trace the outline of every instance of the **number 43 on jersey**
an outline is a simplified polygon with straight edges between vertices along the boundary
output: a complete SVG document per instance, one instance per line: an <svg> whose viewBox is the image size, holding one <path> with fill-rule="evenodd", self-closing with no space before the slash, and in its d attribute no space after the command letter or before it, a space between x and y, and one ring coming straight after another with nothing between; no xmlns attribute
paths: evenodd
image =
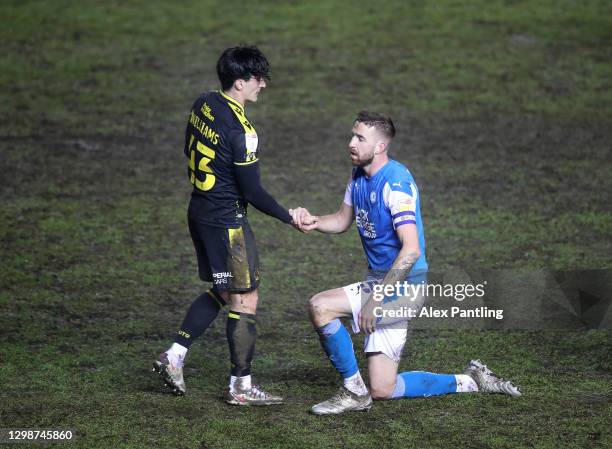
<svg viewBox="0 0 612 449"><path fill-rule="evenodd" d="M198 190L207 191L212 189L215 184L216 180L213 170L209 167L209 163L215 158L215 151L205 145L201 141L196 141L195 149L192 147L196 136L192 135L189 144L190 151L189 172L191 182ZM199 160L196 167L196 152ZM203 177L203 181L199 180Z"/></svg>

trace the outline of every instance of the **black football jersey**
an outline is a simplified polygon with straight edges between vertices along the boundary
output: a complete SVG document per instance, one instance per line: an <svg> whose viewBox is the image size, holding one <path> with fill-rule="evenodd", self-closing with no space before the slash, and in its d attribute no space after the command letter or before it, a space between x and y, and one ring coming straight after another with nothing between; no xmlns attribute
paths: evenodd
<svg viewBox="0 0 612 449"><path fill-rule="evenodd" d="M246 216L246 202L238 187L234 172L234 166L252 164L258 162L258 137L255 129L247 119L242 105L221 91L212 91L203 94L196 100L191 110L186 130L184 153L188 159L188 174L193 190L188 212L190 217L204 224L231 227L239 226Z"/></svg>

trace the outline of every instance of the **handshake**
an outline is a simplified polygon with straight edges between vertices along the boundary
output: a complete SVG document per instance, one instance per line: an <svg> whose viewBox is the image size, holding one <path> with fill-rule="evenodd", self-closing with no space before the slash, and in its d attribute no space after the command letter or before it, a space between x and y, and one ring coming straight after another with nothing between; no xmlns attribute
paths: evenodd
<svg viewBox="0 0 612 449"><path fill-rule="evenodd" d="M317 229L319 221L319 217L311 215L307 209L300 207L294 209L290 209L288 211L292 218L292 225L298 230L304 233L307 233L312 230Z"/></svg>

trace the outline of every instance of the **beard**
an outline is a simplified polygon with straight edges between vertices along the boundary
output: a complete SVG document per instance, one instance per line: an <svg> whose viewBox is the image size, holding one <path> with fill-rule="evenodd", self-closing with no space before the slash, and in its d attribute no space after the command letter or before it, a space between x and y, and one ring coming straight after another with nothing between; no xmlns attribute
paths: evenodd
<svg viewBox="0 0 612 449"><path fill-rule="evenodd" d="M372 152L372 154L365 158L351 159L352 165L356 167L364 167L370 165L373 161L375 155Z"/></svg>

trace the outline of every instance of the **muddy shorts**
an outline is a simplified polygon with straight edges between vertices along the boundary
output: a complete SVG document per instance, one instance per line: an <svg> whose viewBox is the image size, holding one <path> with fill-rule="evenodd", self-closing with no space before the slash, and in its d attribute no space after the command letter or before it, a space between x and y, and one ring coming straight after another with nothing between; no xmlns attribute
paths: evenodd
<svg viewBox="0 0 612 449"><path fill-rule="evenodd" d="M212 282L214 290L233 292L247 292L256 289L259 284L259 262L255 239L247 220L239 228L230 228L216 227L203 224L189 218L188 222L190 232L197 256L199 273L200 278L206 282Z"/></svg>

